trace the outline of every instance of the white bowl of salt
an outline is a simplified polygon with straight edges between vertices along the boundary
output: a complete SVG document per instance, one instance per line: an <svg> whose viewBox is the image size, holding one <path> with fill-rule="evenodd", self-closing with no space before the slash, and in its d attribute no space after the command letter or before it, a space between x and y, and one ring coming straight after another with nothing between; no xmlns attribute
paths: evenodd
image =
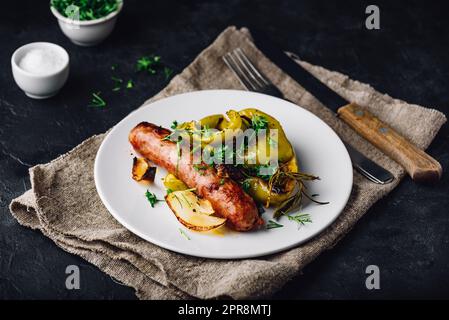
<svg viewBox="0 0 449 320"><path fill-rule="evenodd" d="M27 96L36 99L45 99L53 96L64 86L69 74L69 56L66 50L60 46L49 42L34 42L23 46L17 49L13 54L11 59L12 71L14 79L19 87L24 91Z"/></svg>

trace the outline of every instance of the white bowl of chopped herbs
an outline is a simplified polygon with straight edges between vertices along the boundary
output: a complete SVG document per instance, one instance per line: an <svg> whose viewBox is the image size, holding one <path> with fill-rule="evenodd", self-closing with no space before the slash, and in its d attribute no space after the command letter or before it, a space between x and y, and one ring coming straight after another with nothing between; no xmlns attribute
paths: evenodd
<svg viewBox="0 0 449 320"><path fill-rule="evenodd" d="M50 0L50 8L53 14L57 19L62 32L75 44L83 46L92 46L97 44L104 40L112 31L115 25L118 16L123 6L123 0Z"/></svg>

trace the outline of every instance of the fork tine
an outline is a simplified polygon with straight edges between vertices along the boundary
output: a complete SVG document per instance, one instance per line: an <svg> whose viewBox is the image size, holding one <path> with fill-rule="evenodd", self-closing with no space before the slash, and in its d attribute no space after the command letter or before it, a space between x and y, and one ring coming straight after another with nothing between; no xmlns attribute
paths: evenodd
<svg viewBox="0 0 449 320"><path fill-rule="evenodd" d="M250 72L258 81L262 83L262 86L265 86L270 85L270 81L262 74L261 74L251 61L249 60L244 52L241 48L237 48L235 51L242 61L250 71Z"/></svg>
<svg viewBox="0 0 449 320"><path fill-rule="evenodd" d="M232 53L231 51L224 56L222 58L228 67L234 72L241 83L246 89L252 91L256 91L256 89L247 76L242 70L241 68L236 62Z"/></svg>
<svg viewBox="0 0 449 320"><path fill-rule="evenodd" d="M248 79L255 88L255 91L260 91L265 85L264 83L257 79L257 77L252 71L245 63L242 58L239 52L237 50L239 49L235 49L232 53L232 55L234 59L239 66L240 68L245 74Z"/></svg>

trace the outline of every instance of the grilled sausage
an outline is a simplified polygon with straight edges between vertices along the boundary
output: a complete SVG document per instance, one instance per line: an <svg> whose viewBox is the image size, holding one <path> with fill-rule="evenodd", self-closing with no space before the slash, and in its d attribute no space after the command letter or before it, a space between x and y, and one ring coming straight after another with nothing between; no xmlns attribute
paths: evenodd
<svg viewBox="0 0 449 320"><path fill-rule="evenodd" d="M195 188L198 195L210 201L217 215L227 219L229 227L238 231L247 231L256 228L264 223L260 217L254 200L246 193L242 189L239 184L231 179L222 177L217 174L215 168L208 166L195 167L190 152L181 152L180 156L175 142L163 139L172 132L166 129L147 122L142 122L132 129L129 135L129 140L136 151L157 165L162 167L179 178L190 188Z"/></svg>

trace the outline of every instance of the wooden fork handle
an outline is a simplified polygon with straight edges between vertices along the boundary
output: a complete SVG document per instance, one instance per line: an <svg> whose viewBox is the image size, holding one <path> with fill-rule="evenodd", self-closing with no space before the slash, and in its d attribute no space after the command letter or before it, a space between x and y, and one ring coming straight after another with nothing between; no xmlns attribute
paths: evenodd
<svg viewBox="0 0 449 320"><path fill-rule="evenodd" d="M423 151L411 143L389 126L377 118L367 110L353 103L351 103L338 109L337 113L341 119L354 129L358 133L391 158L403 166L414 181L421 182L436 182L441 178L442 172L442 168L439 162Z"/></svg>

